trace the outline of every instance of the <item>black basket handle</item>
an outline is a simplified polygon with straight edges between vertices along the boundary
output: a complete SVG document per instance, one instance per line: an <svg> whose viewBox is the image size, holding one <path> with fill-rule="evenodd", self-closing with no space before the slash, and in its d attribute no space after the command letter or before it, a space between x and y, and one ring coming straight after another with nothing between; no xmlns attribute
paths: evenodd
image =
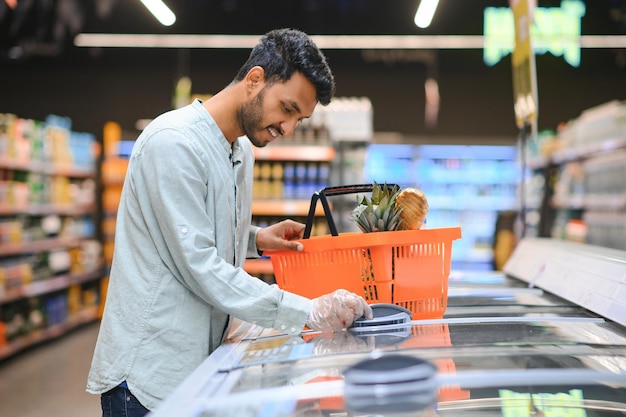
<svg viewBox="0 0 626 417"><path fill-rule="evenodd" d="M354 185L350 185L326 187L314 193L311 198L310 206L303 236L304 239L308 239L310 236L315 215L318 199L321 203L324 211L324 215L330 232L332 236L338 236L338 232L327 199L328 196L335 196L349 194L353 194L365 192L370 192L374 189L374 184L358 184ZM392 187L397 186L396 184L384 184L383 187Z"/></svg>

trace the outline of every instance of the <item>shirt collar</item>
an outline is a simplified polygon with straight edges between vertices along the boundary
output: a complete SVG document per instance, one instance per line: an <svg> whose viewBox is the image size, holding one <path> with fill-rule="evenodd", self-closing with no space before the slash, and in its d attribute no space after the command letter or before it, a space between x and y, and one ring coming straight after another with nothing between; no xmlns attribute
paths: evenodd
<svg viewBox="0 0 626 417"><path fill-rule="evenodd" d="M192 105L197 111L201 113L209 128L213 136L219 138L220 146L224 149L225 153L224 155L231 159L233 163L237 162L241 162L241 147L239 143L240 137L231 145L228 141L210 113L205 109L200 99L195 99L192 103Z"/></svg>

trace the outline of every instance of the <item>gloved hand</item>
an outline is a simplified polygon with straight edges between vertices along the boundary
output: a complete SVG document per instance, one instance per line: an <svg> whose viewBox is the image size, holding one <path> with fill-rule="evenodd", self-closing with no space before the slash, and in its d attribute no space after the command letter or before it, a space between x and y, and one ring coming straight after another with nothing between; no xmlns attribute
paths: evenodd
<svg viewBox="0 0 626 417"><path fill-rule="evenodd" d="M368 319L374 318L371 308L362 297L343 289L339 289L331 293L313 299L313 306L308 318L306 325L313 330L341 330L348 327L357 319L364 316Z"/></svg>

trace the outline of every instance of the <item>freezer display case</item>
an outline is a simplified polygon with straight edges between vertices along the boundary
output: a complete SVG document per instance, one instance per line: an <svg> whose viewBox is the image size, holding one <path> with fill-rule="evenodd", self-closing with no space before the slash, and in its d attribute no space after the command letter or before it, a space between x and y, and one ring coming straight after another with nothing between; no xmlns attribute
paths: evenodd
<svg viewBox="0 0 626 417"><path fill-rule="evenodd" d="M626 253L598 251L581 244L574 246L538 240L519 245L504 272L473 272L453 271L449 277L448 306L443 319L413 320L402 308L387 304L374 306L375 318L370 321L360 320L357 325L343 332L325 333L306 331L296 338L242 323L232 327L228 340L198 367L152 416L242 416L267 417L290 416L529 416L626 416L626 316L614 314L622 311L626 281ZM599 307L588 301L574 302L571 295L561 295L553 282L560 271L562 286L581 285L581 276L586 277L587 289L577 291L590 295L606 291L607 282L614 283L607 303L613 307ZM546 243L552 250L536 250ZM593 276L584 276L592 265ZM542 259L527 259L531 255Z"/></svg>

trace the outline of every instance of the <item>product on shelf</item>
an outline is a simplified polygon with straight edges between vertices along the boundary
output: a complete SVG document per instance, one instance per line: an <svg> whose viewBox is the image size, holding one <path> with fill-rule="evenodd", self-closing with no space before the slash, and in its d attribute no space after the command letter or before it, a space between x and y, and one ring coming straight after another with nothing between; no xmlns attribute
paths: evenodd
<svg viewBox="0 0 626 417"><path fill-rule="evenodd" d="M308 213L310 197L317 191L329 185L331 172L331 164L337 154L334 147L329 144L328 132L316 108L313 116L299 124L293 136L279 143L271 144L262 148L253 147L255 158L253 188L252 224L265 227L288 218L304 223ZM244 266L245 270L250 274L269 283L275 283L270 259L265 257L257 260L248 260ZM312 235L319 235L329 233L321 210L315 214L320 218L312 223Z"/></svg>
<svg viewBox="0 0 626 417"><path fill-rule="evenodd" d="M95 224L96 204L96 162L99 155L97 142L93 134L72 131L70 118L51 115L42 122L23 118L10 114L0 114L0 360L12 355L29 346L63 334L73 326L97 319L95 306L89 307L82 295L89 288L98 288L98 281L102 278L101 245L96 236ZM72 308L67 305L68 293L72 293Z"/></svg>
<svg viewBox="0 0 626 417"><path fill-rule="evenodd" d="M370 99L366 97L336 97L326 106L317 106L312 118L313 123L323 124L332 141L362 141L366 142L370 141L373 135L373 108Z"/></svg>
<svg viewBox="0 0 626 417"><path fill-rule="evenodd" d="M535 211L539 217L538 223L545 225L539 228L539 237L550 237L571 240L616 249L626 249L624 219L626 215L626 183L623 179L626 174L626 102L614 100L583 111L578 117L560 125L553 141L558 146L554 146L541 163L534 162L529 168L533 171L526 188L533 190ZM529 145L530 153L534 152L533 145Z"/></svg>

